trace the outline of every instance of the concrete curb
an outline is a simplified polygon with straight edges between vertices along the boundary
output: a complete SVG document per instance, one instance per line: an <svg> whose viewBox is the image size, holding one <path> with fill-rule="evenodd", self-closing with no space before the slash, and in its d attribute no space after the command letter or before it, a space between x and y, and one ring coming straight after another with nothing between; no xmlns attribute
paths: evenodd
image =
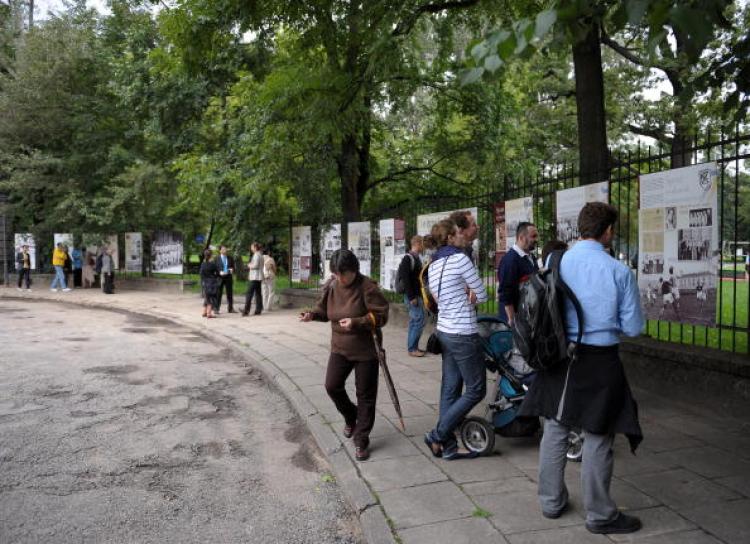
<svg viewBox="0 0 750 544"><path fill-rule="evenodd" d="M113 307L105 307L90 302L48 297L30 299L28 298L0 292L1 299L29 302L50 302L72 304L84 308L115 312L138 316L155 317L167 320L209 340L219 342L222 346L240 354L247 362L262 373L265 379L279 390L304 422L331 466L336 480L356 512L367 542L371 544L396 544L396 539L378 499L361 476L356 463L351 457L337 435L314 406L290 377L271 360L239 342L221 333L209 334L205 329L156 311L143 312L119 306Z"/></svg>

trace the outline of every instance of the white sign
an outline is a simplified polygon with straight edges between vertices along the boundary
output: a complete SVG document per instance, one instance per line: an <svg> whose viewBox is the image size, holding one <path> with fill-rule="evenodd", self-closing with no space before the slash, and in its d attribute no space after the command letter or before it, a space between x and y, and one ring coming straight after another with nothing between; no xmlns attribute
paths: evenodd
<svg viewBox="0 0 750 544"><path fill-rule="evenodd" d="M111 235L85 234L82 237L82 249L85 249L84 259L86 259L86 255L90 255L95 260L105 248L111 249L115 270L119 270L119 259L118 236L115 234Z"/></svg>
<svg viewBox="0 0 750 544"><path fill-rule="evenodd" d="M14 245L16 254L20 253L23 245L28 245L32 271L36 269L36 246L34 236L30 233L15 233L14 238ZM18 264L15 268L19 269Z"/></svg>
<svg viewBox="0 0 750 544"><path fill-rule="evenodd" d="M67 246L69 250L73 250L73 235L69 233L54 233L54 247L56 248L58 244L62 244Z"/></svg>
<svg viewBox="0 0 750 544"><path fill-rule="evenodd" d="M130 233L125 233L125 271L128 272L138 273L142 272L142 257L143 253L142 242L142 233L138 232L132 232Z"/></svg>
<svg viewBox="0 0 750 544"><path fill-rule="evenodd" d="M515 243L515 237L517 228L520 223L525 222L533 223L533 197L525 197L517 199L505 201L505 227L506 251L510 251Z"/></svg>
<svg viewBox="0 0 750 544"><path fill-rule="evenodd" d="M396 274L401 261L406 252L405 235L405 224L403 220L397 219L385 219L380 221L379 225L380 237L380 287L386 290L395 291L395 286Z"/></svg>
<svg viewBox="0 0 750 544"><path fill-rule="evenodd" d="M292 227L292 282L308 281L310 278L312 253L311 226Z"/></svg>
<svg viewBox="0 0 750 544"><path fill-rule="evenodd" d="M179 275L183 274L183 238L182 233L166 231L155 231L153 235L151 247L152 273L171 274L175 274Z"/></svg>
<svg viewBox="0 0 750 544"><path fill-rule="evenodd" d="M360 265L360 273L365 276L371 276L371 235L370 222L353 222L348 224L348 247L355 255L359 261Z"/></svg>
<svg viewBox="0 0 750 544"><path fill-rule="evenodd" d="M421 215L417 215L417 234L423 236L429 235L433 226L441 220L449 218L450 215L456 211L469 211L478 223L478 209L474 207L472 208L463 208L465 209L447 211Z"/></svg>
<svg viewBox="0 0 750 544"><path fill-rule="evenodd" d="M640 176L639 251L639 286L645 313L648 319L663 319L710 326L716 324L716 296L721 253L718 249L719 225L717 191L718 168L714 162Z"/></svg>
<svg viewBox="0 0 750 544"><path fill-rule="evenodd" d="M598 183L557 191L556 200L557 238L571 247L579 239L578 222L578 215L586 203L593 202L609 203L609 181L604 181Z"/></svg>
<svg viewBox="0 0 750 544"><path fill-rule="evenodd" d="M321 283L325 283L331 275L330 268L330 258L336 250L341 249L341 224L333 224L329 229L321 231L320 253L322 274L320 279Z"/></svg>

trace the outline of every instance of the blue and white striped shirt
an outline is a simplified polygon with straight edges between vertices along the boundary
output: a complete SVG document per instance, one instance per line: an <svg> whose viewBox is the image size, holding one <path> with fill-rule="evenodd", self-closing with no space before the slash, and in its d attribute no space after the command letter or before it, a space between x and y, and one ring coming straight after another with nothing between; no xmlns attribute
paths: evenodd
<svg viewBox="0 0 750 544"><path fill-rule="evenodd" d="M466 288L473 290L477 297L477 305L487 301L488 296L484 286L471 260L463 253L457 253L432 262L428 268L430 290L437 302L439 311L437 325L437 330L451 334L468 335L478 333L476 307L470 303ZM442 274L442 284L440 279Z"/></svg>
<svg viewBox="0 0 750 544"><path fill-rule="evenodd" d="M584 322L583 344L599 346L609 346L619 343L619 335L638 336L645 325L640 303L639 292L634 274L629 268L610 256L599 242L591 240L580 240L563 255L560 266L561 277L574 293L582 306ZM577 339L578 321L574 306L566 300L566 330L569 340L573 341Z"/></svg>

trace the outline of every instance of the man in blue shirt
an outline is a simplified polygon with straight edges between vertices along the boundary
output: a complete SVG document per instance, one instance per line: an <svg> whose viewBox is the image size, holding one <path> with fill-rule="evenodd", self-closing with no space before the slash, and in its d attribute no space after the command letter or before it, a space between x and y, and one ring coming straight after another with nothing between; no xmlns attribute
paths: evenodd
<svg viewBox="0 0 750 544"><path fill-rule="evenodd" d="M536 247L538 239L538 229L530 222L520 222L516 231L516 242L511 249L502 259L498 266L497 274L499 299L499 308L498 313L500 318L511 324L519 301L519 287L521 282L538 270L536 260L531 253Z"/></svg>
<svg viewBox="0 0 750 544"><path fill-rule="evenodd" d="M643 330L644 323L636 280L629 268L611 257L607 250L613 240L617 211L613 206L599 202L586 204L577 219L581 240L563 255L560 266L561 279L571 288L583 310L583 334L574 359L538 373L521 409L521 414L545 417L544 433L540 448L539 479L539 496L543 515L548 518L559 518L568 506L568 493L564 480L564 473L569 431L574 428L582 428L584 435L582 469L581 474L587 530L599 534L631 533L640 529L641 523L638 518L619 512L610 495L610 484L613 471L612 444L616 433L626 434L633 452L642 439L635 403L618 354L620 335L637 336ZM576 342L579 324L573 304L566 300L565 321L568 341Z"/></svg>

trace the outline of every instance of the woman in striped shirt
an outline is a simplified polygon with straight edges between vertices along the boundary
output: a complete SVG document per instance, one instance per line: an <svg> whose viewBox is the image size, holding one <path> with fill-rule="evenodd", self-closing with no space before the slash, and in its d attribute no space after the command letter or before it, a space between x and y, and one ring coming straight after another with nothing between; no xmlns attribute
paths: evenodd
<svg viewBox="0 0 750 544"><path fill-rule="evenodd" d="M434 456L448 460L477 457L475 453L459 453L454 431L468 413L486 396L486 372L479 345L476 305L484 302L489 298L473 264L464 252L464 242L454 222L448 219L440 221L432 228L432 236L438 248L428 269L430 290L438 304L437 334L442 348L442 375L439 419L435 428L425 435L425 441ZM462 395L463 384L465 389Z"/></svg>

